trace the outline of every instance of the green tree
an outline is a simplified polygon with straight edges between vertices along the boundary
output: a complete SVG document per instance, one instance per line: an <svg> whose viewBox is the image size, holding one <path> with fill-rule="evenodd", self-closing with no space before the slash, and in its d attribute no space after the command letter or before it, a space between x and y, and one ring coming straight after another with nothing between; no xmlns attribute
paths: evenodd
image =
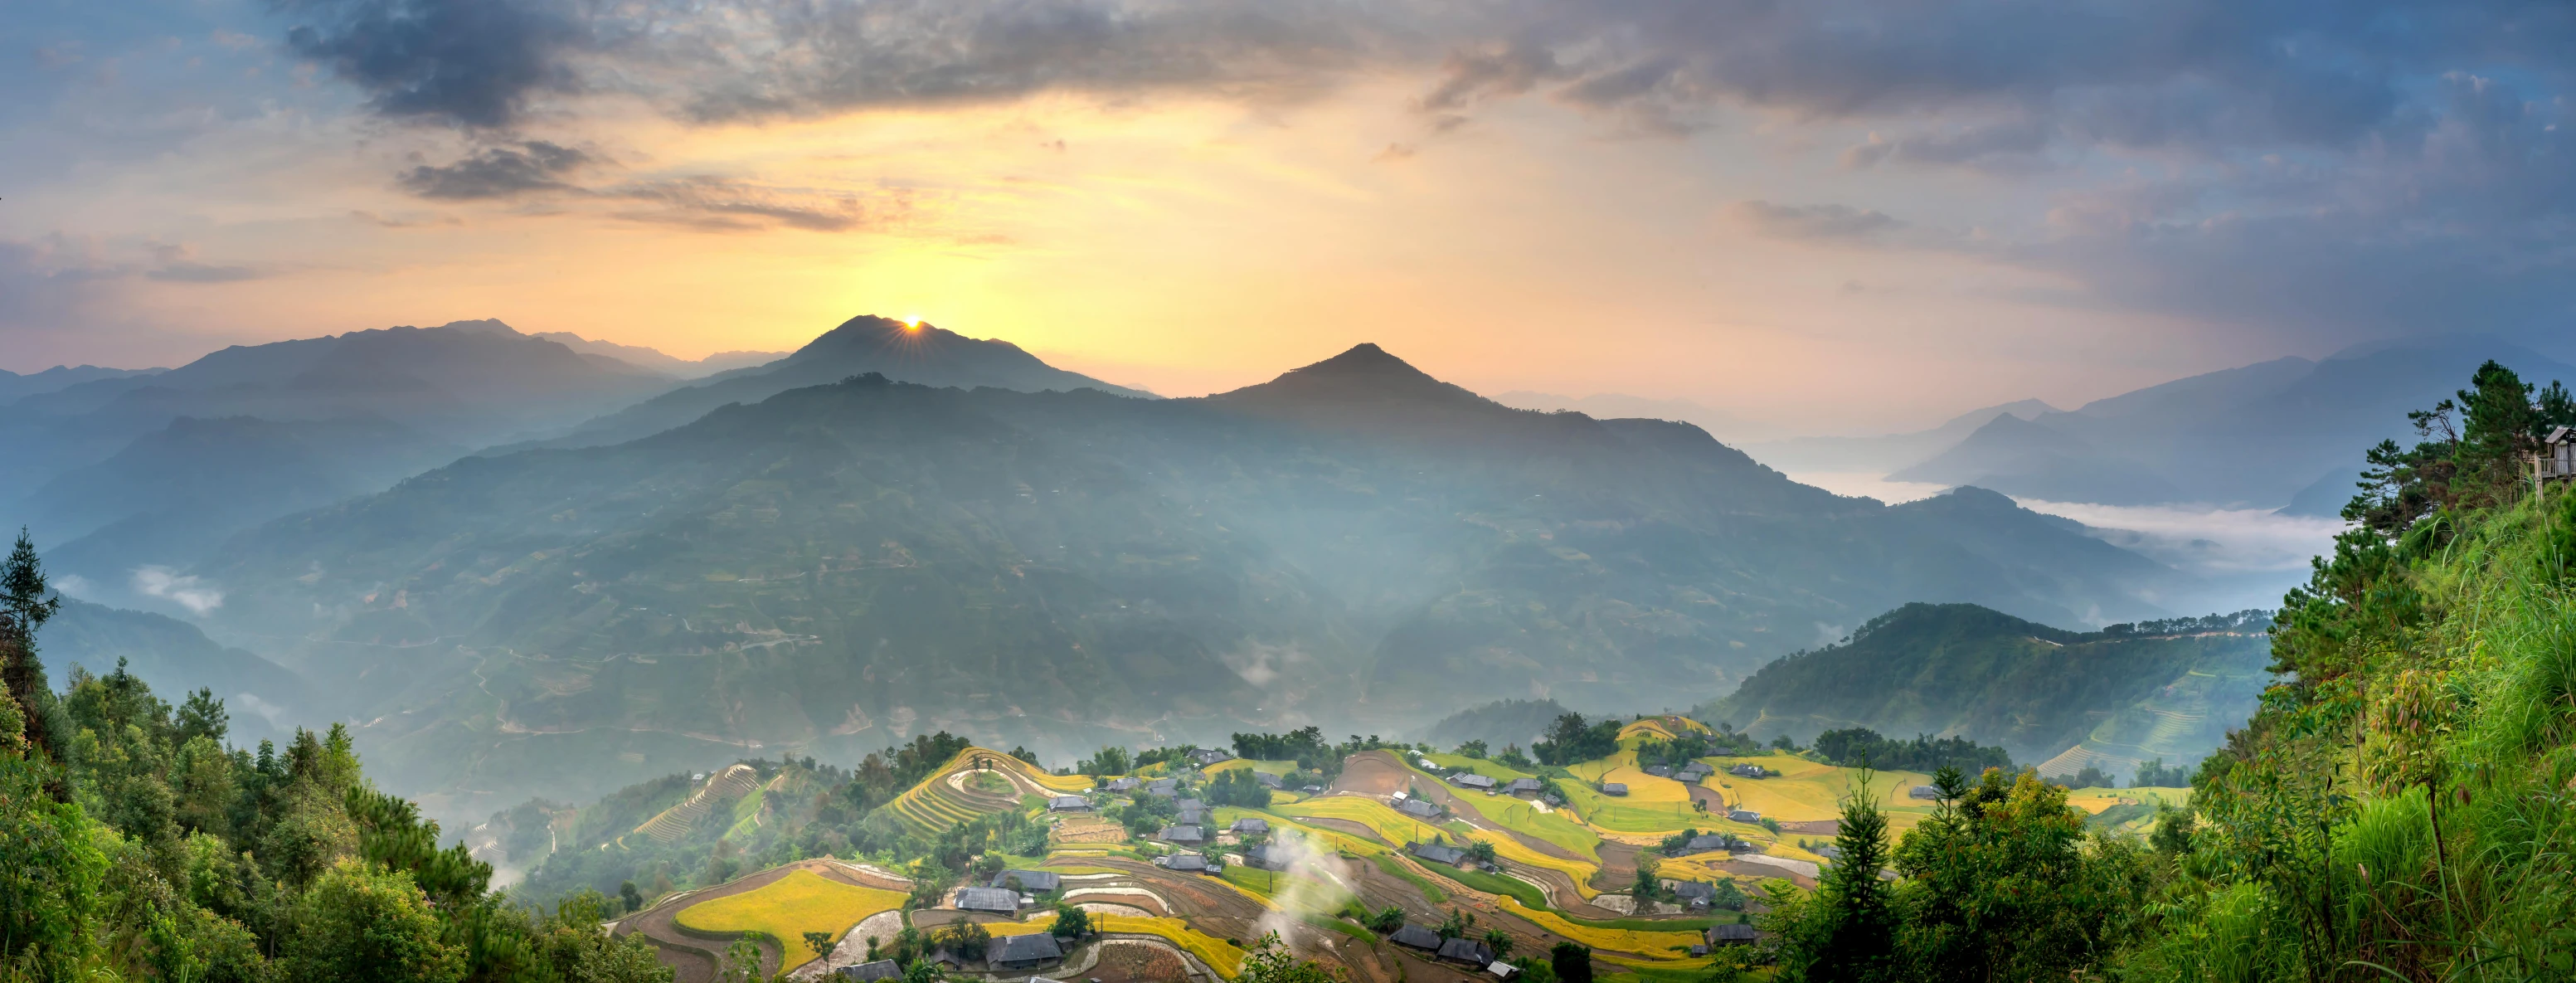
<svg viewBox="0 0 2576 983"><path fill-rule="evenodd" d="M818 957L829 956L834 946L834 940L830 932L822 931L805 931L803 935L803 943Z"/></svg>
<svg viewBox="0 0 2576 983"><path fill-rule="evenodd" d="M763 956L756 938L746 933L727 946L719 962L715 977L716 983L760 983Z"/></svg>
<svg viewBox="0 0 2576 983"><path fill-rule="evenodd" d="M36 632L60 610L60 600L52 592L29 534L23 526L6 561L0 563L0 681L5 681L6 692L16 703L26 744L39 753L51 754L51 742L44 719L51 701L36 643Z"/></svg>
<svg viewBox="0 0 2576 983"><path fill-rule="evenodd" d="M1276 931L1266 933L1249 948L1240 973L1235 979L1236 983L1341 983L1345 976L1312 961L1296 959L1279 938Z"/></svg>
<svg viewBox="0 0 2576 983"><path fill-rule="evenodd" d="M1551 950L1549 965L1556 978L1564 983L1593 983L1591 950L1581 944L1569 941L1555 943Z"/></svg>
<svg viewBox="0 0 2576 983"><path fill-rule="evenodd" d="M409 875L344 862L324 872L296 906L294 933L284 947L289 977L298 983L451 983L465 976L465 954L443 939L443 929L431 909L429 898L414 885Z"/></svg>
<svg viewBox="0 0 2576 983"><path fill-rule="evenodd" d="M1088 912L1076 905L1059 901L1055 905L1056 918L1050 929L1051 934L1061 939L1078 939L1091 934L1090 916Z"/></svg>
<svg viewBox="0 0 2576 983"><path fill-rule="evenodd" d="M1836 843L1840 856L1824 872L1814 897L1803 903L1775 907L1774 927L1780 942L1780 979L1808 983L1868 983L1898 979L1897 920L1889 890L1879 874L1888 861L1887 822L1869 791L1874 775L1865 765L1855 773L1853 790L1844 797Z"/></svg>
<svg viewBox="0 0 2576 983"><path fill-rule="evenodd" d="M1509 934L1498 928L1486 930L1482 939L1492 950L1498 960L1507 955L1514 946L1515 941Z"/></svg>

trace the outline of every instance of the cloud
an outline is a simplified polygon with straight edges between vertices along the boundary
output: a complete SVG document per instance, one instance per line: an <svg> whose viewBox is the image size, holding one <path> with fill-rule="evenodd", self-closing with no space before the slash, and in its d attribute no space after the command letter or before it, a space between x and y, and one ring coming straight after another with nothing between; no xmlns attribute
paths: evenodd
<svg viewBox="0 0 2576 983"><path fill-rule="evenodd" d="M372 109L388 117L490 128L508 127L518 121L530 98L540 93L575 91L577 76L565 56L594 41L586 12L571 0L283 0L282 9L310 20L289 30L287 48L370 94Z"/></svg>
<svg viewBox="0 0 2576 983"><path fill-rule="evenodd" d="M906 225L916 213L911 195L898 191L868 200L849 193L775 188L738 180L704 177L632 183L595 192L598 196L648 203L658 207L620 212L618 218L684 226L709 231L748 231L779 225L815 232L887 231Z"/></svg>
<svg viewBox="0 0 2576 983"><path fill-rule="evenodd" d="M582 151L540 140L530 140L511 147L491 147L444 166L420 165L397 177L397 183L412 194L433 200L466 200L504 198L541 190L561 190L571 187L559 178L591 162L591 157Z"/></svg>
<svg viewBox="0 0 2576 983"><path fill-rule="evenodd" d="M1808 205L1781 205L1759 200L1738 202L1730 211L1731 217L1759 234L1780 238L1804 240L1855 240L1901 228L1906 224L1877 210L1865 210L1838 204Z"/></svg>
<svg viewBox="0 0 2576 983"><path fill-rule="evenodd" d="M172 568L157 565L139 567L131 574L131 589L147 596L169 600L187 608L192 614L203 615L221 606L224 596L222 592L195 575L179 575Z"/></svg>

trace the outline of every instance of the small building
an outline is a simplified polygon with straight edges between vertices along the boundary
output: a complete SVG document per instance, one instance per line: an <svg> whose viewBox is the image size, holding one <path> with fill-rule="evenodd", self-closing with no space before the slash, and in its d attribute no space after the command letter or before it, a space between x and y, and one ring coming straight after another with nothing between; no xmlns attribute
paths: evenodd
<svg viewBox="0 0 2576 983"><path fill-rule="evenodd" d="M1486 972L1499 980L1507 980L1520 972L1519 968L1508 963L1497 960L1486 967Z"/></svg>
<svg viewBox="0 0 2576 983"><path fill-rule="evenodd" d="M1208 809L1196 807L1182 807L1177 811L1176 822L1182 825L1204 825L1208 818Z"/></svg>
<svg viewBox="0 0 2576 983"><path fill-rule="evenodd" d="M1150 795L1161 797L1173 797L1177 795L1178 781L1172 778L1160 778L1147 783L1143 786L1143 790Z"/></svg>
<svg viewBox="0 0 2576 983"><path fill-rule="evenodd" d="M1516 795L1527 794L1535 794L1544 790L1544 783L1535 778L1520 778L1512 781L1504 788L1508 792Z"/></svg>
<svg viewBox="0 0 2576 983"><path fill-rule="evenodd" d="M2553 429L2543 438L2541 451L2535 463L2537 475L2545 480L2561 480L2576 479L2576 428L2562 426Z"/></svg>
<svg viewBox="0 0 2576 983"><path fill-rule="evenodd" d="M1749 945L1757 941L1757 933L1751 925L1739 923L1715 925L1707 930L1704 937L1710 946L1738 945Z"/></svg>
<svg viewBox="0 0 2576 983"><path fill-rule="evenodd" d="M1461 787L1490 791L1494 790L1497 784L1493 778L1471 773L1461 773L1451 777L1451 782Z"/></svg>
<svg viewBox="0 0 2576 983"><path fill-rule="evenodd" d="M1213 874L1222 872L1223 866L1221 861L1200 854L1185 853L1156 858L1155 863L1170 870Z"/></svg>
<svg viewBox="0 0 2576 983"><path fill-rule="evenodd" d="M1711 947L1704 943L1692 945L1689 950L1690 955L1694 957L1703 957L1708 955Z"/></svg>
<svg viewBox="0 0 2576 983"><path fill-rule="evenodd" d="M1678 881L1673 884L1674 894L1682 900L1684 904L1695 910L1706 910L1713 904L1716 893L1713 885L1704 882L1692 881Z"/></svg>
<svg viewBox="0 0 2576 983"><path fill-rule="evenodd" d="M1426 757L1419 757L1416 763L1423 770L1437 773L1442 770L1441 766Z"/></svg>
<svg viewBox="0 0 2576 983"><path fill-rule="evenodd" d="M1204 801L1195 797L1179 798L1175 805L1178 809L1198 809L1203 810L1207 808Z"/></svg>
<svg viewBox="0 0 2576 983"><path fill-rule="evenodd" d="M995 969L1024 969L1062 958L1064 953L1056 938L1048 931L1028 934L1001 936L992 939L987 950L987 965Z"/></svg>
<svg viewBox="0 0 2576 983"><path fill-rule="evenodd" d="M1768 771L1761 766L1752 764L1739 764L1728 769L1728 773L1739 777L1757 779L1767 777Z"/></svg>
<svg viewBox="0 0 2576 983"><path fill-rule="evenodd" d="M1016 915L1019 908L1019 894L1005 888L983 887L965 887L957 890L954 900L954 907L960 910Z"/></svg>
<svg viewBox="0 0 2576 983"><path fill-rule="evenodd" d="M1693 762L1674 773L1677 779L1687 782L1698 782L1714 773L1714 769L1702 762Z"/></svg>
<svg viewBox="0 0 2576 983"><path fill-rule="evenodd" d="M1490 946L1479 940L1461 937L1449 939L1442 943L1435 956L1442 960L1482 967L1494 962L1494 955Z"/></svg>
<svg viewBox="0 0 2576 983"><path fill-rule="evenodd" d="M1246 864L1256 869L1275 871L1286 871L1294 860L1284 844L1272 843L1249 850L1245 856Z"/></svg>
<svg viewBox="0 0 2576 983"><path fill-rule="evenodd" d="M841 967L836 973L841 979L850 983L871 983L875 981L900 980L904 974L899 965L891 958Z"/></svg>
<svg viewBox="0 0 2576 983"><path fill-rule="evenodd" d="M1120 777L1111 780L1106 786L1109 791L1116 792L1130 791L1138 788L1144 783L1141 779L1133 777Z"/></svg>
<svg viewBox="0 0 2576 983"><path fill-rule="evenodd" d="M1408 846L1408 851L1418 858L1452 866L1461 866L1467 852L1463 849L1435 843L1415 843Z"/></svg>
<svg viewBox="0 0 2576 983"><path fill-rule="evenodd" d="M1016 880L1020 893L1043 894L1057 891L1061 886L1061 876L1055 872L1013 869L1004 871L994 876L989 886L996 888L1007 888Z"/></svg>
<svg viewBox="0 0 2576 983"><path fill-rule="evenodd" d="M1742 842L1730 834L1716 833L1706 833L1695 837L1685 843L1676 856L1680 856L1736 849Z"/></svg>
<svg viewBox="0 0 2576 983"><path fill-rule="evenodd" d="M1397 945L1429 952L1437 952L1443 944L1442 938L1434 931L1417 924L1408 923L1388 937L1389 941Z"/></svg>
<svg viewBox="0 0 2576 983"><path fill-rule="evenodd" d="M1233 759L1235 755L1228 751L1221 749L1200 749L1189 753L1188 758L1202 768Z"/></svg>
<svg viewBox="0 0 2576 983"><path fill-rule="evenodd" d="M1735 822L1751 824L1758 823L1762 817L1757 811L1742 809L1734 809L1727 814L1728 819Z"/></svg>
<svg viewBox="0 0 2576 983"><path fill-rule="evenodd" d="M1443 811L1442 806L1419 799L1407 799L1398 803L1396 807L1398 811L1419 818L1427 819L1439 816Z"/></svg>
<svg viewBox="0 0 2576 983"><path fill-rule="evenodd" d="M1940 791L1937 787L1928 785L1918 785L1910 788L1909 793L1910 798L1921 800L1938 800L1940 796Z"/></svg>
<svg viewBox="0 0 2576 983"><path fill-rule="evenodd" d="M1239 835L1267 835L1270 831L1270 827L1266 820L1258 817L1244 817L1237 820L1229 827L1230 831Z"/></svg>
<svg viewBox="0 0 2576 983"><path fill-rule="evenodd" d="M1089 811L1092 807L1089 799L1076 795L1059 795L1050 799L1049 808L1050 812L1072 812Z"/></svg>
<svg viewBox="0 0 2576 983"><path fill-rule="evenodd" d="M1267 788L1275 790L1282 788L1282 780L1280 776L1271 773L1255 771L1253 775L1256 782Z"/></svg>
<svg viewBox="0 0 2576 983"><path fill-rule="evenodd" d="M1189 845L1205 844L1208 838L1204 827L1192 824L1183 824L1164 828L1158 833L1157 838L1165 842Z"/></svg>
<svg viewBox="0 0 2576 983"><path fill-rule="evenodd" d="M1650 776L1668 778L1673 776L1673 770L1667 766L1658 764L1646 767L1643 771Z"/></svg>
<svg viewBox="0 0 2576 983"><path fill-rule="evenodd" d="M1600 784L1599 789L1600 794L1608 796L1624 796L1628 794L1628 789L1624 783L1606 782Z"/></svg>

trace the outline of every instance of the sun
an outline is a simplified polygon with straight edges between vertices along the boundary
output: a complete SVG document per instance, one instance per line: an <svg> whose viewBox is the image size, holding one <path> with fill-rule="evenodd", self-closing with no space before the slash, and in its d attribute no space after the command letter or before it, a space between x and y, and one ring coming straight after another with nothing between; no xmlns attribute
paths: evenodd
<svg viewBox="0 0 2576 983"><path fill-rule="evenodd" d="M919 332L925 323L923 318L917 314L907 315L903 322L906 332Z"/></svg>

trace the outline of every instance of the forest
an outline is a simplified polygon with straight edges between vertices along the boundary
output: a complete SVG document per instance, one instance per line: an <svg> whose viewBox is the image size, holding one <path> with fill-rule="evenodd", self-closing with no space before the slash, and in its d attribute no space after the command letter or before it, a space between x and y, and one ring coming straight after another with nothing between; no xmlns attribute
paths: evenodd
<svg viewBox="0 0 2576 983"><path fill-rule="evenodd" d="M2576 798L2576 583L2576 490L2537 484L2528 461L2543 433L2576 420L2561 386L2539 391L2492 362L2456 398L2412 415L2422 441L2372 447L2361 493L2343 513L2353 524L2277 614L2271 636L2275 679L2254 715L2193 773L2190 808L2165 808L2144 844L2087 831L2060 788L2026 773L1942 771L1938 813L1891 842L1883 813L1866 797L1845 803L1836 844L1842 855L1811 895L1776 885L1760 927L1774 935L1774 978L1790 982L2109 978L2149 981L2564 980L2576 971Z"/></svg>

